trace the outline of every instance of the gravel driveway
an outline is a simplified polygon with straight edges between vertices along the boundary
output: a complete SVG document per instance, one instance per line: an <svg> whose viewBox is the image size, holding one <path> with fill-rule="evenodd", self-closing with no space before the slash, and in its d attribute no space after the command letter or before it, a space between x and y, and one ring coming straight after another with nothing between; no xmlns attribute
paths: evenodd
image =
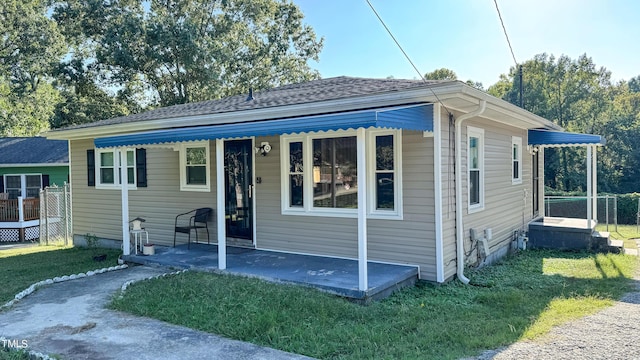
<svg viewBox="0 0 640 360"><path fill-rule="evenodd" d="M637 282L635 292L630 293L625 296L613 306L597 313L565 324L554 328L546 335L531 341L521 341L502 349L487 351L475 359L479 360L496 359L630 359L640 359L640 344L636 344L640 338L640 282ZM636 274L636 281L640 280Z"/></svg>

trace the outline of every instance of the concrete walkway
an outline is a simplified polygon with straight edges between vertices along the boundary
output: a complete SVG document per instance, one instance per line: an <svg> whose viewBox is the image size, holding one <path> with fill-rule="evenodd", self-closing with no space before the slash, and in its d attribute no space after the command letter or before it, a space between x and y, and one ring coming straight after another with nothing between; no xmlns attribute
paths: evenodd
<svg viewBox="0 0 640 360"><path fill-rule="evenodd" d="M70 281L50 285L39 289L19 302L11 308L0 313L0 335L10 341L16 341L21 344L25 341L29 350L52 355L58 355L63 359L91 359L95 360L120 359L310 359L305 357L238 341L232 340L155 320L109 310L104 307L126 281L145 278L163 273L167 270L142 266L138 266Z"/></svg>

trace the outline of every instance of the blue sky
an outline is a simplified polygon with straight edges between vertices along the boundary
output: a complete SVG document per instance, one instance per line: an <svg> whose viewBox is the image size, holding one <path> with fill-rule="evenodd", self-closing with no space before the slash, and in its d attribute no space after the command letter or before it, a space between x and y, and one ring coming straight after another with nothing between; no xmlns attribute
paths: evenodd
<svg viewBox="0 0 640 360"><path fill-rule="evenodd" d="M640 74L640 1L632 0L497 0L517 61L523 62L542 52L559 56L564 54L574 59L585 53L600 67L604 66L611 72L614 80L627 80ZM498 81L500 74L507 73L514 64L495 7L493 0L370 0L422 74L443 67L454 69L460 80L481 81L486 88ZM364 0L293 0L305 14L305 22L314 28L318 36L324 37L324 47L318 63L310 63L324 77L346 75L350 76L383 78L389 76L412 79L419 77L389 36Z"/></svg>

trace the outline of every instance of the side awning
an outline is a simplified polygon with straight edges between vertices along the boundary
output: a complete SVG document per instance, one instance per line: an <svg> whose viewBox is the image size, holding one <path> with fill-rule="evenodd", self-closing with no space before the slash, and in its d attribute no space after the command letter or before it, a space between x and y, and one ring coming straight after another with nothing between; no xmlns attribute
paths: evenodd
<svg viewBox="0 0 640 360"><path fill-rule="evenodd" d="M591 145L602 146L606 144L606 139L599 135L575 133L557 131L534 129L528 130L528 145L534 146L553 147L576 146L586 146Z"/></svg>
<svg viewBox="0 0 640 360"><path fill-rule="evenodd" d="M433 132L433 104L419 104L409 106L385 108L320 115L237 123L156 130L109 137L97 138L93 141L98 148L168 144L172 143L257 136L264 136L336 130L342 130L373 127L380 128L400 129Z"/></svg>

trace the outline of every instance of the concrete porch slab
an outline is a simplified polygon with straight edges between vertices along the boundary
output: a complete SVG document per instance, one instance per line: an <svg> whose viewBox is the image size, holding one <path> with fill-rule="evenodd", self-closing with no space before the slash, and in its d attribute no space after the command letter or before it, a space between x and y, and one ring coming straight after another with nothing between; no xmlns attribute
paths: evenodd
<svg viewBox="0 0 640 360"><path fill-rule="evenodd" d="M368 262L369 287L366 291L358 290L358 262L353 260L316 256L285 253L245 248L227 247L227 269L223 271L218 269L217 245L192 244L189 250L186 245L180 245L175 248L156 246L155 255L147 256L141 254L124 256L125 261L139 264L161 266L202 271L220 272L243 276L255 277L268 281L289 283L307 286L344 297L361 301L381 299L406 286L412 286L418 278L418 267Z"/></svg>

